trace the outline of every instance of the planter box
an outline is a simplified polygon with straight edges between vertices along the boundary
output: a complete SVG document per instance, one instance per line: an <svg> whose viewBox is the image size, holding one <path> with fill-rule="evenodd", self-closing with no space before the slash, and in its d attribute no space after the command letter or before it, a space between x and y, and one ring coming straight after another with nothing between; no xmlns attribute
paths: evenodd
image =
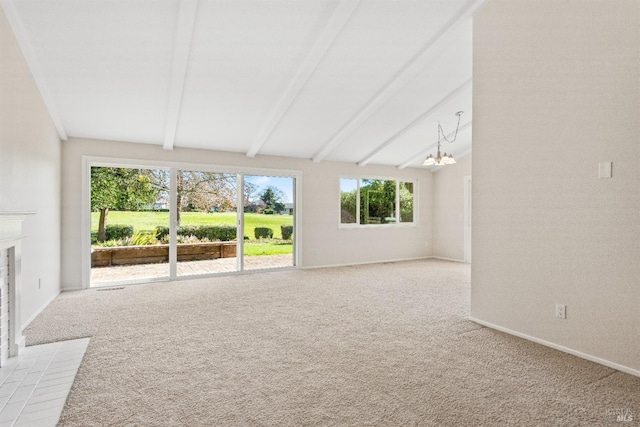
<svg viewBox="0 0 640 427"><path fill-rule="evenodd" d="M91 258L92 262L92 267L101 267L123 265L148 264L157 263L166 263L169 259L169 244L157 245L135 246L118 247L96 248L92 250ZM203 260L236 257L236 242L213 242L211 243L183 244L177 244L177 258L178 262Z"/></svg>

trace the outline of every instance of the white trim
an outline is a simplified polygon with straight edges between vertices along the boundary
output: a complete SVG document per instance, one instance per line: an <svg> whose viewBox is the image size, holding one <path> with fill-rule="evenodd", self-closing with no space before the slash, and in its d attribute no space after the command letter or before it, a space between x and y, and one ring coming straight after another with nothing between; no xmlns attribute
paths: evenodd
<svg viewBox="0 0 640 427"><path fill-rule="evenodd" d="M280 122L283 117L297 98L299 94L319 65L330 47L341 32L359 4L360 0L343 0L336 6L332 15L327 21L305 59L276 104L259 131L246 155L248 157L254 157L266 142Z"/></svg>
<svg viewBox="0 0 640 427"><path fill-rule="evenodd" d="M172 150L174 145L176 132L179 119L189 59L192 38L194 30L195 18L198 4L198 0L181 0L173 56L172 70L164 140L163 149L168 150Z"/></svg>
<svg viewBox="0 0 640 427"><path fill-rule="evenodd" d="M404 262L422 260L431 259L435 258L432 256L425 256L421 257L401 258L396 259L384 260L380 260L361 262L346 263L334 264L328 264L324 265L312 266L301 267L301 269L312 269L333 268L340 267L357 266L375 264L389 263Z"/></svg>
<svg viewBox="0 0 640 427"><path fill-rule="evenodd" d="M244 215L244 194L245 190L244 175L237 173L236 178L238 191L236 191L236 202L237 210L243 209L242 215L238 210L236 213L237 226L236 245L236 271L243 271L244 269L244 233L245 226Z"/></svg>
<svg viewBox="0 0 640 427"><path fill-rule="evenodd" d="M394 76L391 80L387 82L381 90L369 101L328 141L322 147L313 158L314 163L320 162L349 136L372 116L378 109L384 105L412 79L416 77L426 66L430 64L438 53L438 47L447 44L447 38L451 36L460 25L470 19L475 12L486 0L469 0L454 16L438 29L437 33L426 42L420 49Z"/></svg>
<svg viewBox="0 0 640 427"><path fill-rule="evenodd" d="M169 242L169 255L168 259L169 265L169 279L173 280L177 278L177 243L178 213L179 206L174 206L177 200L177 169L173 166L169 171L169 233L170 237Z"/></svg>
<svg viewBox="0 0 640 427"><path fill-rule="evenodd" d="M432 258L444 261L454 262L461 263L465 263L465 261L463 260L451 258L437 256L433 256Z"/></svg>
<svg viewBox="0 0 640 427"><path fill-rule="evenodd" d="M639 377L640 377L640 371L608 360L567 347L522 333L481 320L470 316L469 320L492 329L493 329L521 338L573 355L611 368L623 372Z"/></svg>
<svg viewBox="0 0 640 427"><path fill-rule="evenodd" d="M14 0L0 0L0 3L4 10L7 18L24 56L47 110L61 140L66 141L68 138L48 87L36 55L25 30L23 22L16 7Z"/></svg>

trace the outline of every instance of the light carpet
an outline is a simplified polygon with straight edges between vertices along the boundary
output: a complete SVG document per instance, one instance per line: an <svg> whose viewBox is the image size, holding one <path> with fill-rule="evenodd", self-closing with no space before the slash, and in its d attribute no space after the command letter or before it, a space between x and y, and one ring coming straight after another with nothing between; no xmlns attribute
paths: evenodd
<svg viewBox="0 0 640 427"><path fill-rule="evenodd" d="M611 425L611 410L628 409L640 420L640 379L558 351L468 322L469 303L469 265L425 259L418 261L311 270L297 270L131 286L120 290L63 292L25 331L29 344L88 336L92 338L60 420L62 426L146 425L295 426L482 426L513 425L524 426Z"/></svg>

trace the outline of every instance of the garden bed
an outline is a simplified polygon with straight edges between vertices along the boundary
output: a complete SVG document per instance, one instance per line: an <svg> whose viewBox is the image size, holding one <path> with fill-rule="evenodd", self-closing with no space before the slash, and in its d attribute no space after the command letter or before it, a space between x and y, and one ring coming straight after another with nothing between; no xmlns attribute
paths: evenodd
<svg viewBox="0 0 640 427"><path fill-rule="evenodd" d="M169 261L169 244L163 244L159 245L131 246L93 248L91 255L91 267L103 267L121 265L148 264L157 263L165 263ZM177 244L177 261L194 261L236 257L236 242L210 242L212 243Z"/></svg>

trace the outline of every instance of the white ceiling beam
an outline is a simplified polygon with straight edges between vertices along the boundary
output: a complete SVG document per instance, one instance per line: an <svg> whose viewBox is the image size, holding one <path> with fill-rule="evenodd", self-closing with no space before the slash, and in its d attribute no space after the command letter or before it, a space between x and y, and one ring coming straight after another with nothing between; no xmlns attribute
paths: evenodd
<svg viewBox="0 0 640 427"><path fill-rule="evenodd" d="M437 148L437 140L428 146L424 149L409 158L401 164L396 167L399 169L403 169L415 162L418 159L424 159L429 152ZM471 128L472 122L471 120L458 127L458 134L462 133ZM445 136L446 140L454 137L456 133L454 131Z"/></svg>
<svg viewBox="0 0 640 427"><path fill-rule="evenodd" d="M488 0L468 0L463 7L448 20L438 31L434 36L425 43L413 58L405 64L395 76L362 108L321 148L313 158L313 162L320 162L367 120L381 107L397 93L407 82L416 77L427 64L434 59L438 46L447 42L447 38L452 36L458 27L472 17L473 13Z"/></svg>
<svg viewBox="0 0 640 427"><path fill-rule="evenodd" d="M281 96L253 141L252 145L246 155L253 158L265 144L286 113L297 98L301 91L324 57L330 47L341 32L359 4L360 0L341 0L320 33L305 59L286 89Z"/></svg>
<svg viewBox="0 0 640 427"><path fill-rule="evenodd" d="M40 93L52 121L61 140L66 141L68 137L62 123L47 85L38 60L25 30L24 25L13 0L0 0L6 16L20 47Z"/></svg>
<svg viewBox="0 0 640 427"><path fill-rule="evenodd" d="M180 7L177 30L174 48L173 62L165 130L163 149L168 150L173 150L184 90L184 85L186 77L194 28L198 0L181 0Z"/></svg>
<svg viewBox="0 0 640 427"><path fill-rule="evenodd" d="M471 79L468 79L461 85L456 88L429 108L429 109L421 114L412 121L397 132L392 136L379 145L360 161L358 163L360 167L367 165L379 153L393 143L400 137L420 123L425 121L433 115L447 103L465 91L471 89Z"/></svg>

